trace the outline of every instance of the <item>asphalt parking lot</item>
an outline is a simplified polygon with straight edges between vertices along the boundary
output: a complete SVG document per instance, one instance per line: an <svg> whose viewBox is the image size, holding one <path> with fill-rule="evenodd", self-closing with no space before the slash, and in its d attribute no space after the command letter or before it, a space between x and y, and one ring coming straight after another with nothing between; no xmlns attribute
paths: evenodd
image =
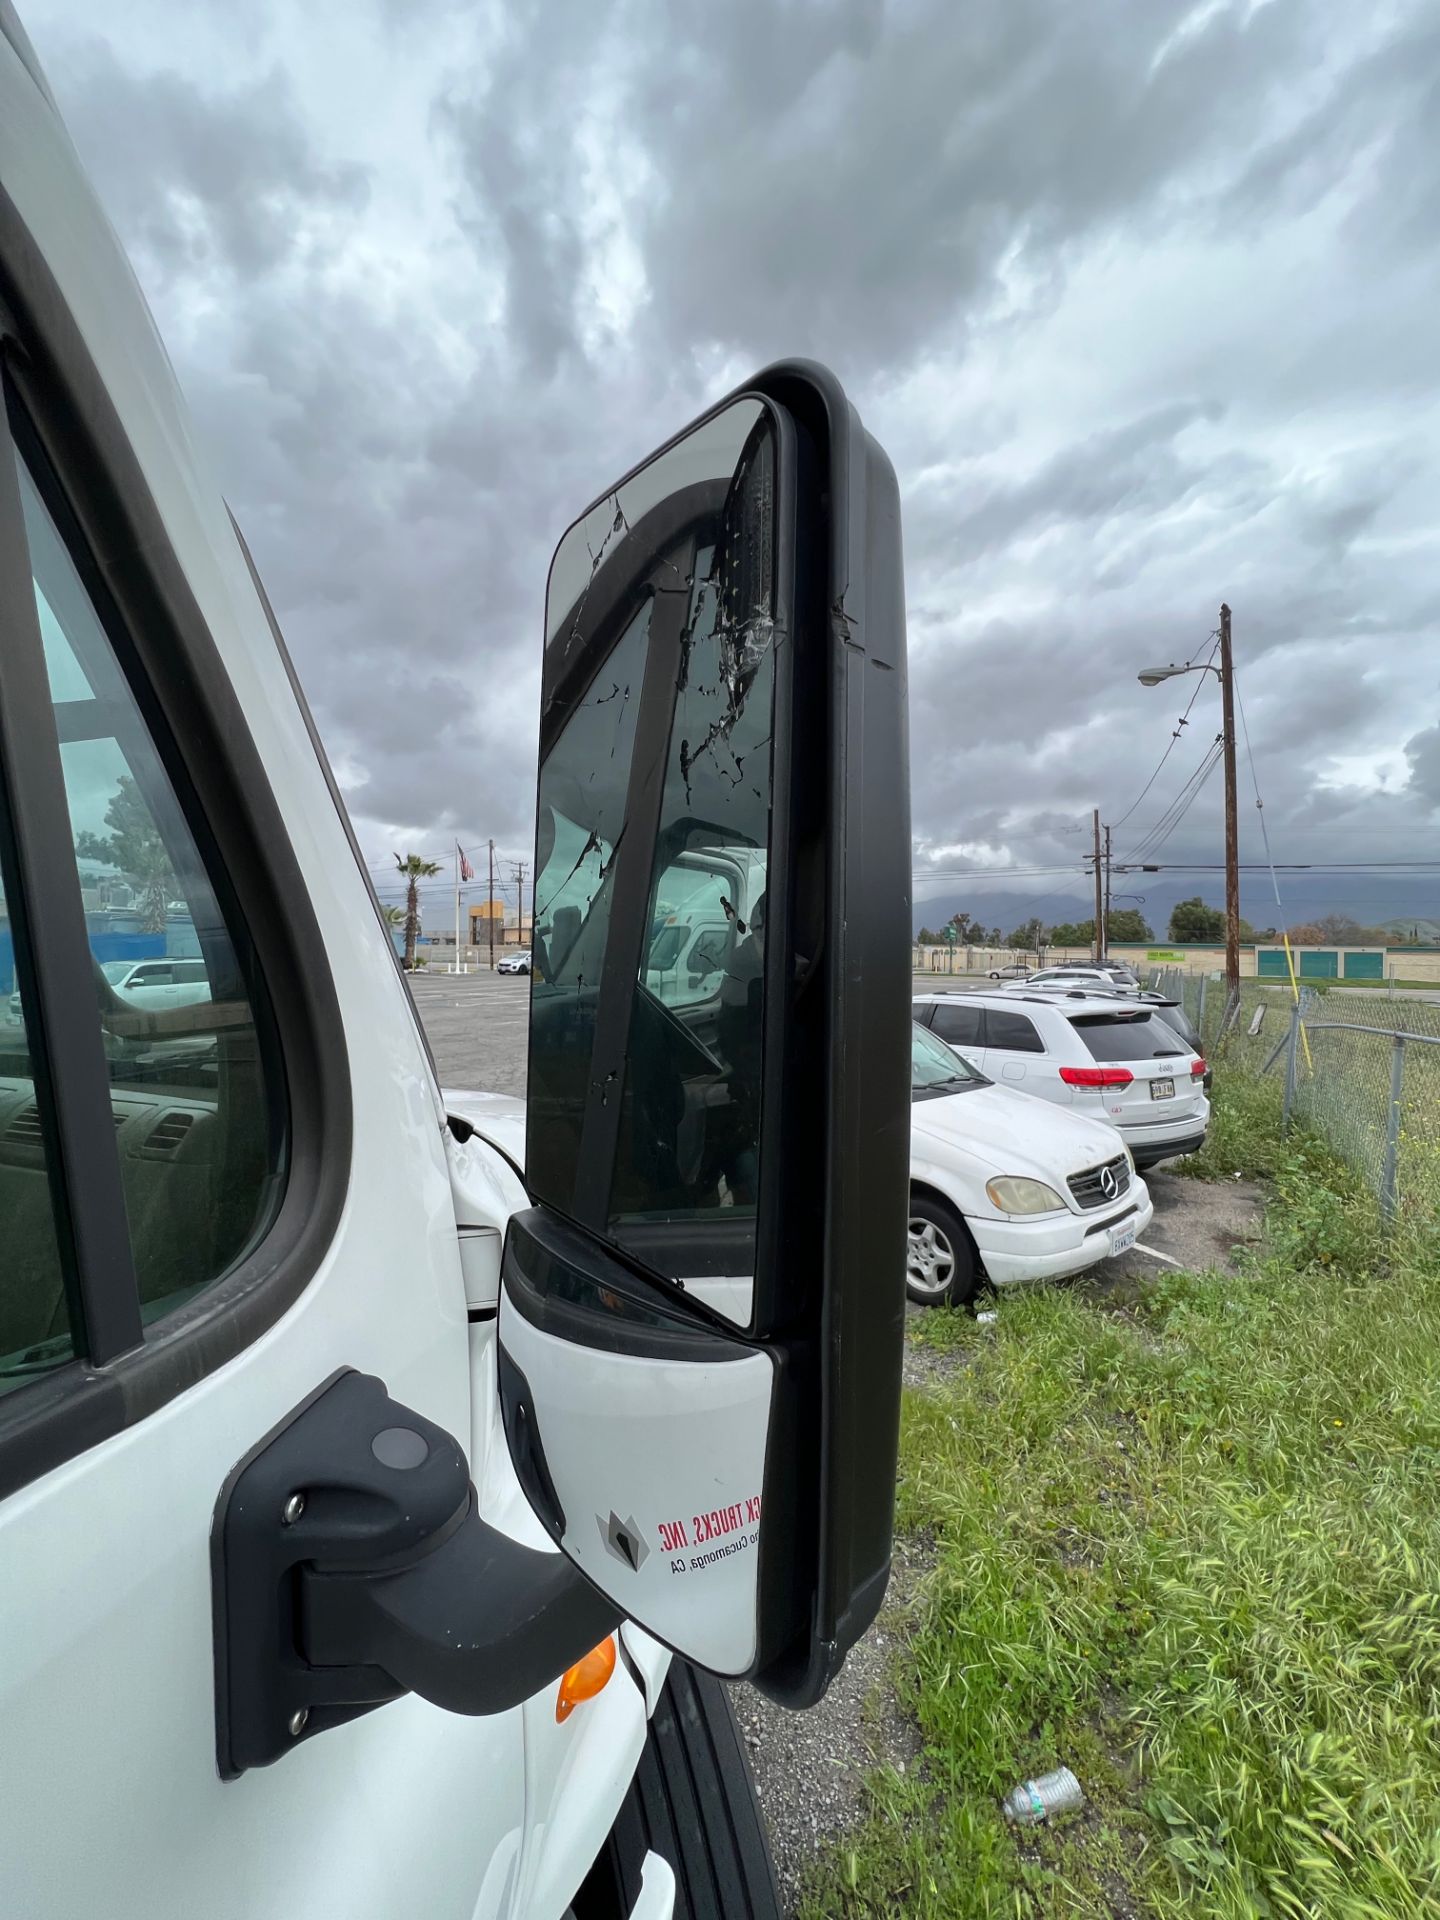
<svg viewBox="0 0 1440 1920"><path fill-rule="evenodd" d="M524 1096L529 994L529 976L492 974L488 967L481 972L456 976L428 968L410 975L412 991L444 1086Z"/></svg>

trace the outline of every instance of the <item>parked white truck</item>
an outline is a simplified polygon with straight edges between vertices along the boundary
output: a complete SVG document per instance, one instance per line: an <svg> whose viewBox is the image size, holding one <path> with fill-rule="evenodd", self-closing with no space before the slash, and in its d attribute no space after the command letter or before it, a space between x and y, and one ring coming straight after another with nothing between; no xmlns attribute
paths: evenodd
<svg viewBox="0 0 1440 1920"><path fill-rule="evenodd" d="M888 1574L899 1391L909 1127L909 901L903 597L894 475L829 374L805 362L772 366L629 474L576 521L554 556L544 641L529 1097L522 1159L477 1096L444 1098L301 692L238 529L206 474L161 344L14 13L0 0L0 948L20 1015L0 1031L0 1901L15 1920L395 1920L773 1914L766 1845L721 1680L742 1677L797 1709L817 1700L880 1604ZM97 967L77 860L97 853L188 911L205 977L189 1004L141 1006ZM681 987L650 981L647 945L694 897L721 916Z"/></svg>

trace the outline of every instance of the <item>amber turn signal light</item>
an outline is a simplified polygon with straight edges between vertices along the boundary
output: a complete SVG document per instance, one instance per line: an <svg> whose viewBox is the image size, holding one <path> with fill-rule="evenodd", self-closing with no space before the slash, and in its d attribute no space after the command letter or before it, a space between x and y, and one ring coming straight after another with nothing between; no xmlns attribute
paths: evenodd
<svg viewBox="0 0 1440 1920"><path fill-rule="evenodd" d="M617 1657L615 1640L612 1634L564 1672L559 1685L555 1714L557 1723L564 1722L579 1704L596 1696L602 1691L614 1672Z"/></svg>

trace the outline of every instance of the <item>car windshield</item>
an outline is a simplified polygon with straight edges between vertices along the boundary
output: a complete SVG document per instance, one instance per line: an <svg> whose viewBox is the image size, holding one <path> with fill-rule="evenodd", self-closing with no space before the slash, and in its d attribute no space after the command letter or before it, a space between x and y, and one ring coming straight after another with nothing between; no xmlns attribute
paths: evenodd
<svg viewBox="0 0 1440 1920"><path fill-rule="evenodd" d="M1119 1061L1177 1057L1188 1051L1177 1035L1165 1022L1146 1011L1132 1014L1089 1014L1076 1016L1072 1023L1094 1059L1108 1063Z"/></svg>
<svg viewBox="0 0 1440 1920"><path fill-rule="evenodd" d="M111 984L117 985L123 981L135 965L134 961L112 960L100 963L102 973Z"/></svg>
<svg viewBox="0 0 1440 1920"><path fill-rule="evenodd" d="M921 1091L943 1086L954 1092L990 1084L984 1076L917 1024L912 1024L912 1091Z"/></svg>

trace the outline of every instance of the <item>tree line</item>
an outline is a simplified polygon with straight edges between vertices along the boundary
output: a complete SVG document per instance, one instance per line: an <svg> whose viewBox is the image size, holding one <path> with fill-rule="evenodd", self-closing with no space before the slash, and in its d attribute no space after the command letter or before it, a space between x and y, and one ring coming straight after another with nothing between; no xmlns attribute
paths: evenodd
<svg viewBox="0 0 1440 1920"><path fill-rule="evenodd" d="M954 927L956 945L1038 952L1042 947L1081 948L1094 945L1095 919L1046 925L1039 917L1029 919L1005 935L961 910L942 923L938 932L923 927L915 938L921 945L944 945L949 939L946 929ZM1406 944L1410 936L1401 937L1386 928L1366 925L1346 914L1332 914L1289 928L1291 945L1385 946ZM1197 896L1177 903L1170 916L1166 936L1173 943L1215 943L1225 938L1225 913ZM1157 936L1138 908L1114 910L1107 921L1108 942L1117 945L1150 944ZM1271 942L1280 938L1275 927L1257 928L1241 917L1240 936L1242 943Z"/></svg>

